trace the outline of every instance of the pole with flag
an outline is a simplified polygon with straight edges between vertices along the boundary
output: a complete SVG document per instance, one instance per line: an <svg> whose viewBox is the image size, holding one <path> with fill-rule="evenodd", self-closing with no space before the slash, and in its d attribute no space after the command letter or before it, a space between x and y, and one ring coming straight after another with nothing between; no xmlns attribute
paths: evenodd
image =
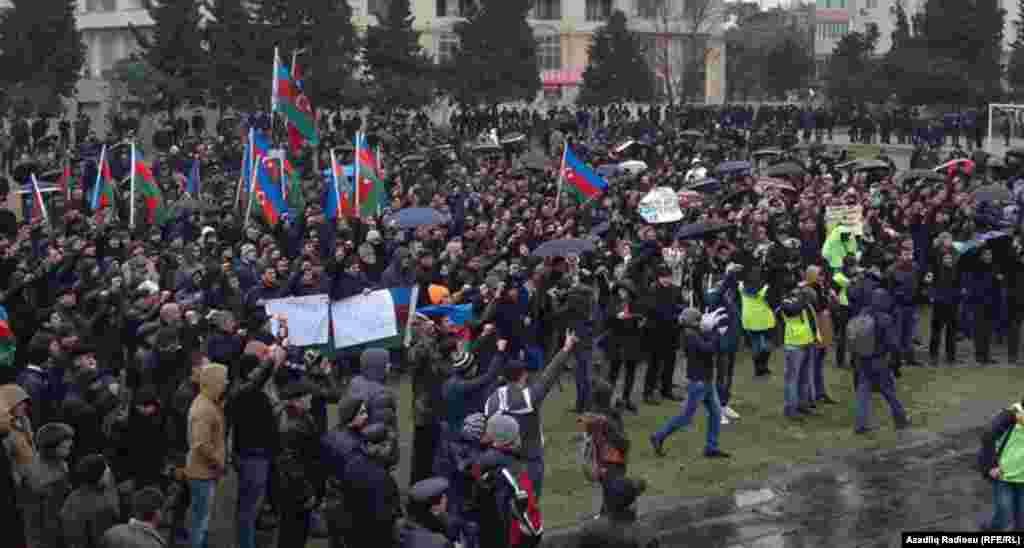
<svg viewBox="0 0 1024 548"><path fill-rule="evenodd" d="M256 187L257 174L259 162L262 161L262 158L256 158L250 173L250 184L248 196L248 201L245 218L243 226L247 226L251 215L252 206L255 199L254 195Z"/></svg>
<svg viewBox="0 0 1024 548"><path fill-rule="evenodd" d="M334 149L330 149L330 156L332 180L337 201L335 208L335 218L339 219L343 216L342 205L342 197L340 191L340 184L338 179L336 154Z"/></svg>
<svg viewBox="0 0 1024 548"><path fill-rule="evenodd" d="M354 165L354 188L355 216L361 218L360 204L361 192L360 169L359 152L362 141L362 133L357 131L355 139L355 151L353 163Z"/></svg>
<svg viewBox="0 0 1024 548"><path fill-rule="evenodd" d="M560 199L562 194L562 190L564 179L565 166L566 166L567 143L563 143L563 154L559 171L558 183L557 190L555 207L557 211L560 204Z"/></svg>
<svg viewBox="0 0 1024 548"><path fill-rule="evenodd" d="M42 196L35 173L31 173L31 177L33 196L33 214L35 211L36 205L37 203L43 221L48 223L49 221L48 213Z"/></svg>
<svg viewBox="0 0 1024 548"><path fill-rule="evenodd" d="M236 192L236 198L235 202L240 209L244 185L248 183L252 172L252 163L254 147L254 129L250 126L248 134L248 140L242 162L240 176Z"/></svg>
<svg viewBox="0 0 1024 548"><path fill-rule="evenodd" d="M135 229L135 189L136 157L135 142L131 141L130 166L130 217L129 222L130 228Z"/></svg>
<svg viewBox="0 0 1024 548"><path fill-rule="evenodd" d="M274 51L273 73L271 105L271 118L277 112L279 100L279 85L278 73L280 66L279 48L275 46ZM273 123L271 125L273 128Z"/></svg>
<svg viewBox="0 0 1024 548"><path fill-rule="evenodd" d="M382 177L383 164L382 163L382 144L378 142L376 149L376 171L378 177ZM377 201L377 216L381 215L383 206L382 200L378 194ZM375 191L380 192L381 189L375 189Z"/></svg>
<svg viewBox="0 0 1024 548"><path fill-rule="evenodd" d="M104 181L103 176L103 168L105 160L106 147L105 143L101 148L101 152L98 165L97 166L97 174L93 189L93 197L91 201L91 206L95 213L99 211L100 197Z"/></svg>

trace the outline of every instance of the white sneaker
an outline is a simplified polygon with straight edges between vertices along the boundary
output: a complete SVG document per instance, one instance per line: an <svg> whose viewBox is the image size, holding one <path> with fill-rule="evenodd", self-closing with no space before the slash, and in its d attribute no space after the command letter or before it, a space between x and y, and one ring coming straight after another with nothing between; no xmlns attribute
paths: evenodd
<svg viewBox="0 0 1024 548"><path fill-rule="evenodd" d="M730 420L724 415L722 415L720 424L723 425L728 425L730 424Z"/></svg>
<svg viewBox="0 0 1024 548"><path fill-rule="evenodd" d="M728 418L732 420L736 420L740 418L740 415L734 410L730 407L727 406L723 408L723 415Z"/></svg>

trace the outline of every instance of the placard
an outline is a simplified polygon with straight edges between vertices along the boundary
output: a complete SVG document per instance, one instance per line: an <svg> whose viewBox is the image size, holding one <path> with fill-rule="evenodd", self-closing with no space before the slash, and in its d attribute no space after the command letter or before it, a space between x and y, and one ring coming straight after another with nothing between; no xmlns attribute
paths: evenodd
<svg viewBox="0 0 1024 548"><path fill-rule="evenodd" d="M655 224L679 221L683 216L679 203L679 197L673 189L666 187L657 187L641 199L638 207L638 211L642 218L648 223Z"/></svg>
<svg viewBox="0 0 1024 548"><path fill-rule="evenodd" d="M325 294L275 299L271 299L264 302L264 306L267 314L273 316L278 315L286 318L288 326L288 338L290 343L295 346L307 346L328 344L329 338L329 297Z"/></svg>
<svg viewBox="0 0 1024 548"><path fill-rule="evenodd" d="M864 231L863 220L863 206L830 206L826 208L825 219L827 233L831 233L834 227L841 225L848 226L853 234L859 235L863 235Z"/></svg>

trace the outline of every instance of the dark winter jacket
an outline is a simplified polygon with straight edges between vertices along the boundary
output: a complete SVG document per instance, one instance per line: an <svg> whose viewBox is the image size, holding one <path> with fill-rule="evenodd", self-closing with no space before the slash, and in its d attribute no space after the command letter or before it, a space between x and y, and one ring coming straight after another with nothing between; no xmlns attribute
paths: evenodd
<svg viewBox="0 0 1024 548"><path fill-rule="evenodd" d="M966 303L972 305L995 306L1001 299L1001 283L996 277L995 266L990 267L985 267L979 270L965 275L965 283L967 290Z"/></svg>
<svg viewBox="0 0 1024 548"><path fill-rule="evenodd" d="M387 548L394 546L394 526L396 519L402 515L401 500L398 486L390 472L389 466L360 451L353 455L347 464L344 475L346 480L343 491L345 506L360 538L373 538L376 546Z"/></svg>
<svg viewBox="0 0 1024 548"><path fill-rule="evenodd" d="M702 333L698 328L686 327L683 334L684 348L687 360L687 378L692 382L711 382L715 377L715 355L719 350L719 341L716 332L710 333Z"/></svg>
<svg viewBox="0 0 1024 548"><path fill-rule="evenodd" d="M507 353L495 353L485 374L471 378L467 378L459 374L450 375L443 385L442 390L442 395L444 402L444 420L450 432L460 432L466 417L474 412L482 412L487 398L493 391L494 386L506 360Z"/></svg>

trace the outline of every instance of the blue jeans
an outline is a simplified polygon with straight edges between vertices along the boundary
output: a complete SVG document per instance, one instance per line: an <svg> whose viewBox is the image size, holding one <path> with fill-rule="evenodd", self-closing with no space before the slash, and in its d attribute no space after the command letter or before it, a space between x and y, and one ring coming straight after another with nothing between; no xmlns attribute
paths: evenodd
<svg viewBox="0 0 1024 548"><path fill-rule="evenodd" d="M682 413L674 417L660 430L654 434L656 440L660 443L677 430L687 427L692 421L699 403L703 403L707 414L707 428L706 451L717 450L721 423L721 407L717 390L713 382L690 382L687 387L687 395L685 401L682 405Z"/></svg>
<svg viewBox="0 0 1024 548"><path fill-rule="evenodd" d="M576 409L582 412L587 411L591 401L592 353L592 349L588 348L577 348L572 352L576 362L575 376L576 386Z"/></svg>
<svg viewBox="0 0 1024 548"><path fill-rule="evenodd" d="M192 548L207 548L209 528L212 510L214 490L216 485L216 480L190 480L191 506L190 540Z"/></svg>
<svg viewBox="0 0 1024 548"><path fill-rule="evenodd" d="M784 350L785 361L784 376L784 413L793 415L799 407L805 407L810 403L809 374L810 361L812 357L812 348L808 346L799 346L785 345Z"/></svg>
<svg viewBox="0 0 1024 548"><path fill-rule="evenodd" d="M918 319L917 311L917 307L912 305L908 306L900 305L894 306L894 315L898 332L898 344L899 352L906 354L913 352L913 338Z"/></svg>
<svg viewBox="0 0 1024 548"><path fill-rule="evenodd" d="M239 548L256 548L256 524L262 504L267 491L270 465L269 457L262 456L241 456L239 460L238 473L237 532Z"/></svg>
<svg viewBox="0 0 1024 548"><path fill-rule="evenodd" d="M993 480L993 494L994 514L986 529L994 531L1005 530L1012 516L1015 531L1024 529L1024 483L1007 482L1000 480Z"/></svg>
<svg viewBox="0 0 1024 548"><path fill-rule="evenodd" d="M906 421L906 411L896 396L893 372L888 366L882 363L882 358L860 358L857 364L859 379L856 389L856 429L866 429L869 421L871 409L871 395L873 386L877 383L880 392L889 405L895 422L900 423Z"/></svg>
<svg viewBox="0 0 1024 548"><path fill-rule="evenodd" d="M810 398L812 401L823 397L828 394L825 387L824 374L824 368L825 358L827 354L828 347L812 346L810 349L811 355L809 380Z"/></svg>

